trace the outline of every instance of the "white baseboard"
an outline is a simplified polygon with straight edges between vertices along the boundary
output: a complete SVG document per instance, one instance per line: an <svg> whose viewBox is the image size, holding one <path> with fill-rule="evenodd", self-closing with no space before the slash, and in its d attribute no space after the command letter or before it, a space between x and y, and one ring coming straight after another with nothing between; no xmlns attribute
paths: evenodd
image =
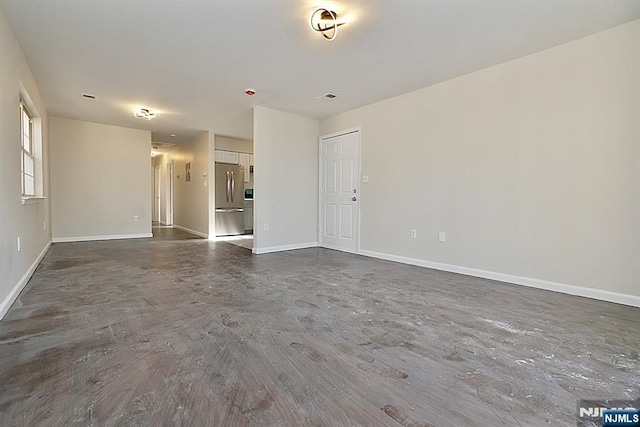
<svg viewBox="0 0 640 427"><path fill-rule="evenodd" d="M172 227L177 228L195 235L205 238L209 239L209 235L206 233L204 233L194 230L175 224L172 225L174 226Z"/></svg>
<svg viewBox="0 0 640 427"><path fill-rule="evenodd" d="M309 248L314 247L318 247L318 242L310 242L306 243L278 246L262 248L253 248L252 251L255 254L262 254L292 250Z"/></svg>
<svg viewBox="0 0 640 427"><path fill-rule="evenodd" d="M598 289L552 282L538 279L512 275L465 267L411 258L388 254L365 250L360 250L359 254L370 257L439 270L483 278L541 289L621 304L636 307L640 307L640 296L631 295L619 293Z"/></svg>
<svg viewBox="0 0 640 427"><path fill-rule="evenodd" d="M92 241L111 240L129 239L144 238L148 238L153 237L152 233L139 233L135 234L109 235L88 236L66 237L53 237L53 243L76 242Z"/></svg>
<svg viewBox="0 0 640 427"><path fill-rule="evenodd" d="M0 320L2 320L12 305L18 297L23 289L27 283L44 257L51 246L52 242L50 240L47 244L37 258L29 268L23 276L14 287L9 294L0 305Z"/></svg>
<svg viewBox="0 0 640 427"><path fill-rule="evenodd" d="M319 244L319 246L325 248L338 251L354 254L359 254L359 252L353 252L340 247L324 244Z"/></svg>

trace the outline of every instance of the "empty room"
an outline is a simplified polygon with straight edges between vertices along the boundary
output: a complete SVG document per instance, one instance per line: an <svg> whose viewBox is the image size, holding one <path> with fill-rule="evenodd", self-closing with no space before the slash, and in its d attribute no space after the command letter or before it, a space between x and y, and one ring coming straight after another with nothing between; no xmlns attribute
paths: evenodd
<svg viewBox="0 0 640 427"><path fill-rule="evenodd" d="M314 2L286 0L84 1L0 1L0 426L571 426L640 425L640 0L402 0Z"/></svg>

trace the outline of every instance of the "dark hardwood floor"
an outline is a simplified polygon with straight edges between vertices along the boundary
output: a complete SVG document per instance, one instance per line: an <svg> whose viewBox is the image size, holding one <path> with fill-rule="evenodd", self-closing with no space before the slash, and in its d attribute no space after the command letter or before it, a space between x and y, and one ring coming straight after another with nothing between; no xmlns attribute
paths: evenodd
<svg viewBox="0 0 640 427"><path fill-rule="evenodd" d="M640 309L320 249L309 249L257 256L229 243L173 238L163 231L163 238L101 242L55 243L0 326L0 425L119 426L241 426L245 425L374 426L576 426L576 402L584 398L637 398L640 394Z"/></svg>

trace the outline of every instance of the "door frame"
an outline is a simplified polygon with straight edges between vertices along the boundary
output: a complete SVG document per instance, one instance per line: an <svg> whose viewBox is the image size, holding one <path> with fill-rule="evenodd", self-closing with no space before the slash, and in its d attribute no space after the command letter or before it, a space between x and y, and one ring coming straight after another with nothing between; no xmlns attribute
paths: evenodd
<svg viewBox="0 0 640 427"><path fill-rule="evenodd" d="M173 226L174 206L174 162L172 158L167 164L167 182L166 219L166 226Z"/></svg>
<svg viewBox="0 0 640 427"><path fill-rule="evenodd" d="M153 167L154 179L154 203L153 207L154 207L153 211L154 217L153 221L157 221L159 225L161 222L161 166L160 165Z"/></svg>
<svg viewBox="0 0 640 427"><path fill-rule="evenodd" d="M357 174L359 193L357 197L362 201L362 189L361 182L362 158L361 154L362 150L362 126L358 126L335 132L319 136L319 161L318 202L318 230L317 234L319 247L326 247L322 245L322 232L323 212L322 197L323 199L322 188L324 175L323 168L323 154L322 145L324 140L333 138L348 134L357 133L359 140L357 154L358 158L357 165L358 169ZM360 254L361 218L361 214L360 203L356 205L357 224L356 233L356 246L354 254Z"/></svg>

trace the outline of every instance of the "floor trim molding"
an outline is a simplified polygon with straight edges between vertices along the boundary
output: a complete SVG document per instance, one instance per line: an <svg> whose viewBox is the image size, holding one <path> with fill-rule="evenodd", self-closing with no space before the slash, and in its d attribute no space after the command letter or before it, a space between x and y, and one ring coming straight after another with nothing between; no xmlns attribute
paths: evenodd
<svg viewBox="0 0 640 427"><path fill-rule="evenodd" d="M300 249L318 247L318 242L307 242L309 243L304 243L288 245L277 246L262 248L253 248L252 251L255 254L263 254Z"/></svg>
<svg viewBox="0 0 640 427"><path fill-rule="evenodd" d="M113 240L128 239L145 238L149 238L153 237L152 233L138 233L136 234L108 235L87 236L67 237L54 237L52 241L55 243L77 242L90 241Z"/></svg>
<svg viewBox="0 0 640 427"><path fill-rule="evenodd" d="M360 250L360 255L428 268L483 278L540 289L552 291L626 305L640 308L640 296L636 296L597 289L553 282L537 279L459 266L417 259L365 250Z"/></svg>
<svg viewBox="0 0 640 427"><path fill-rule="evenodd" d="M2 320L10 308L18 297L25 286L52 245L52 241L49 241L36 259L4 300L0 305L0 320Z"/></svg>
<svg viewBox="0 0 640 427"><path fill-rule="evenodd" d="M337 246L334 246L326 244L319 244L319 246L325 248L333 250L339 251L356 255L360 253L357 249L356 252L353 252Z"/></svg>
<svg viewBox="0 0 640 427"><path fill-rule="evenodd" d="M174 226L172 227L177 228L195 235L208 239L209 237L210 236L206 233L204 233L175 224L172 225Z"/></svg>

